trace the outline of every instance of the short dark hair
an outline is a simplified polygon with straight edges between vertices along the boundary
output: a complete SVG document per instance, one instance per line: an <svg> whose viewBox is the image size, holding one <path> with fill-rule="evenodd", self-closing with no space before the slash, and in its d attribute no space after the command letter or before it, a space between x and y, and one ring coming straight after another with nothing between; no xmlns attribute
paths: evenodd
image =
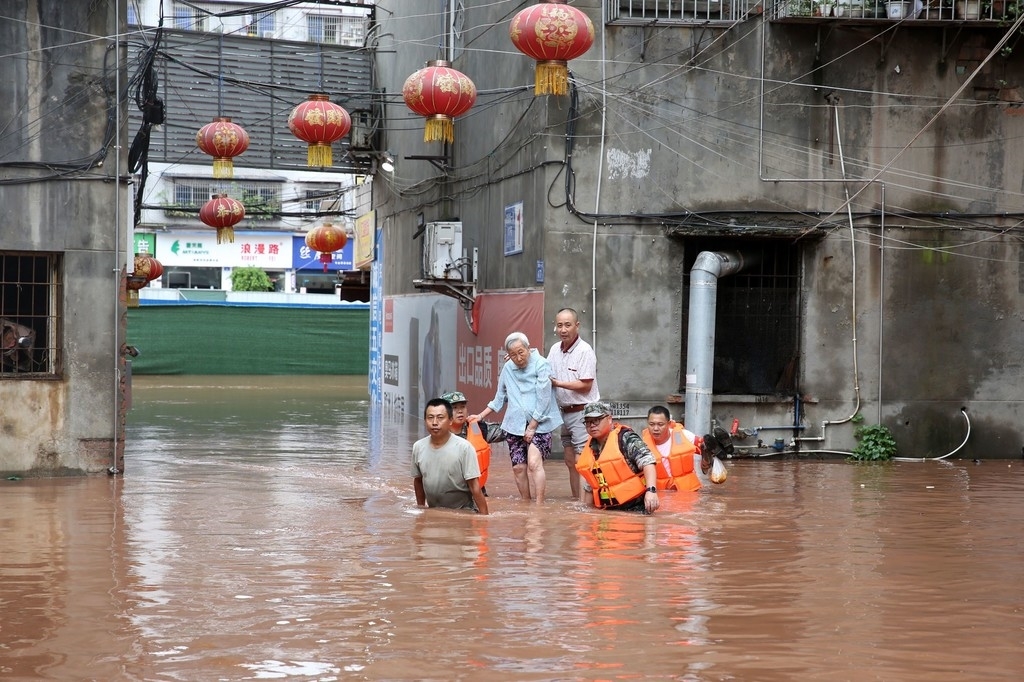
<svg viewBox="0 0 1024 682"><path fill-rule="evenodd" d="M441 398L432 398L425 404L423 416L425 419L427 410L429 407L444 406L448 415L449 419L453 418L453 409L451 403Z"/></svg>
<svg viewBox="0 0 1024 682"><path fill-rule="evenodd" d="M570 307L565 307L560 309L556 312L556 316L564 312L568 312L572 314L574 318L574 322L579 322L580 318L578 312L574 309Z"/></svg>
<svg viewBox="0 0 1024 682"><path fill-rule="evenodd" d="M647 414L648 418L654 415L659 415L664 417L671 422L672 419L670 411L664 406L660 405L656 405L649 409Z"/></svg>

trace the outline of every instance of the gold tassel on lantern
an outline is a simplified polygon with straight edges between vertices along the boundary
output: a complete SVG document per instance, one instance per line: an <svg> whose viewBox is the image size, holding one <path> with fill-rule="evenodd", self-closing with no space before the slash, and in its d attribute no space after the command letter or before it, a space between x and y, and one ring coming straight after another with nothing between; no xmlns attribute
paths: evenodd
<svg viewBox="0 0 1024 682"><path fill-rule="evenodd" d="M215 158L213 162L213 177L220 179L229 179L233 178L233 160L229 157L223 158Z"/></svg>
<svg viewBox="0 0 1024 682"><path fill-rule="evenodd" d="M333 160L332 148L330 144L318 143L313 143L308 145L307 164L308 167L328 167L332 166Z"/></svg>
<svg viewBox="0 0 1024 682"><path fill-rule="evenodd" d="M538 61L535 70L535 95L543 95L552 94L561 96L568 94L568 70L566 61L551 60L553 61Z"/></svg>
<svg viewBox="0 0 1024 682"><path fill-rule="evenodd" d="M427 118L425 127L424 142L442 141L446 141L450 143L454 142L454 127L453 120L450 116L439 114Z"/></svg>
<svg viewBox="0 0 1024 682"><path fill-rule="evenodd" d="M226 243L234 243L234 232L232 226L217 228L217 244Z"/></svg>

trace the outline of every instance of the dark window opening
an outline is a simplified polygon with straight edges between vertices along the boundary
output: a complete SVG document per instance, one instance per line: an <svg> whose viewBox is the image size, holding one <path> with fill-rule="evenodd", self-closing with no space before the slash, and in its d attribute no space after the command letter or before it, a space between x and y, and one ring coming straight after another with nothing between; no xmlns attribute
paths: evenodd
<svg viewBox="0 0 1024 682"><path fill-rule="evenodd" d="M687 321L689 317L689 296L690 272L701 251L740 251L750 263L740 273L719 278L717 290L713 384L713 393L723 395L790 395L797 391L799 348L799 248L787 243L772 241L743 243L709 240L697 240L687 243L684 277L683 324L683 366L686 366Z"/></svg>
<svg viewBox="0 0 1024 682"><path fill-rule="evenodd" d="M49 375L56 374L60 368L59 318L56 311L60 300L59 257L53 254L40 255L34 254L0 253L0 377L7 378L44 374Z"/></svg>

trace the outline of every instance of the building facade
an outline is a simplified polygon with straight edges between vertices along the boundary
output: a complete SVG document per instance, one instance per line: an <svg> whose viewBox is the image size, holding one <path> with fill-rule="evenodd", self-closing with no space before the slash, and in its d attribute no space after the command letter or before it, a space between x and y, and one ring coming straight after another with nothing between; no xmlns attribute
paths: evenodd
<svg viewBox="0 0 1024 682"><path fill-rule="evenodd" d="M552 319L563 306L580 311L583 335L597 350L600 391L623 419L642 417L651 404L666 403L699 434L716 424L733 429L742 452L754 455L847 452L855 448L857 424L885 424L905 456L1018 457L1021 450L1021 264L1021 58L1009 43L1020 23L1015 15L973 14L910 3L575 1L596 29L592 48L572 62L568 95L534 96L535 63L512 46L508 23L530 3L453 2L427 11L396 0L382 0L377 60L387 112L382 145L396 158L394 173L376 175L374 206L381 248L382 287L395 315L385 313L383 402L405 408L425 396L418 382L424 337L406 328L437 308L459 336L441 344L442 385L465 391L476 404L492 395L504 334L522 328L544 353L553 342ZM480 94L473 109L456 120L454 143L425 142L419 121L398 96L404 79L432 59L445 59L473 79ZM441 249L421 226L458 221L461 240L447 271L429 267ZM496 316L487 313L501 296L523 297Z"/></svg>
<svg viewBox="0 0 1024 682"><path fill-rule="evenodd" d="M123 451L123 359L124 267L128 240L126 163L114 150L127 142L117 91L126 81L115 56L118 22L113 3L64 3L59 6L29 2L9 2L0 19L0 41L6 47L0 61L0 201L0 323L3 332L0 371L0 472L58 474L119 469Z"/></svg>

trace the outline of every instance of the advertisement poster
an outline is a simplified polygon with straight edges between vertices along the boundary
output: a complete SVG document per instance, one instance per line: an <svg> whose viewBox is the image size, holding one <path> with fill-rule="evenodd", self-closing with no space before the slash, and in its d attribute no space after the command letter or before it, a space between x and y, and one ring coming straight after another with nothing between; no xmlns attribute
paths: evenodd
<svg viewBox="0 0 1024 682"><path fill-rule="evenodd" d="M523 249L523 202L518 202L505 207L504 214L504 255L507 256L522 253Z"/></svg>
<svg viewBox="0 0 1024 682"><path fill-rule="evenodd" d="M494 396L499 372L505 357L503 346L506 337L513 331L520 331L526 334L533 347L546 357L548 348L556 339L551 329L554 323L546 324L543 319L544 293L539 292L505 292L480 294L477 299L477 313L479 321L479 334L475 335L461 319L457 327L457 345L455 361L457 370L456 388L467 396L470 411L474 413L481 411Z"/></svg>
<svg viewBox="0 0 1024 682"><path fill-rule="evenodd" d="M385 415L405 414L415 419L420 418L426 401L454 388L456 384L455 352L457 324L463 324L461 312L455 299L431 293L385 297L383 313L383 341L381 358L383 406Z"/></svg>
<svg viewBox="0 0 1024 682"><path fill-rule="evenodd" d="M384 255L382 243L376 262L372 264L370 278L370 327L368 388L370 397L369 426L370 463L374 465L380 461L383 447L383 336L386 329L384 317L383 266Z"/></svg>
<svg viewBox="0 0 1024 682"><path fill-rule="evenodd" d="M375 222L375 212L371 211L356 218L354 230L354 250L353 254L354 264L354 269L363 270L368 270L374 259L374 251L376 231Z"/></svg>

